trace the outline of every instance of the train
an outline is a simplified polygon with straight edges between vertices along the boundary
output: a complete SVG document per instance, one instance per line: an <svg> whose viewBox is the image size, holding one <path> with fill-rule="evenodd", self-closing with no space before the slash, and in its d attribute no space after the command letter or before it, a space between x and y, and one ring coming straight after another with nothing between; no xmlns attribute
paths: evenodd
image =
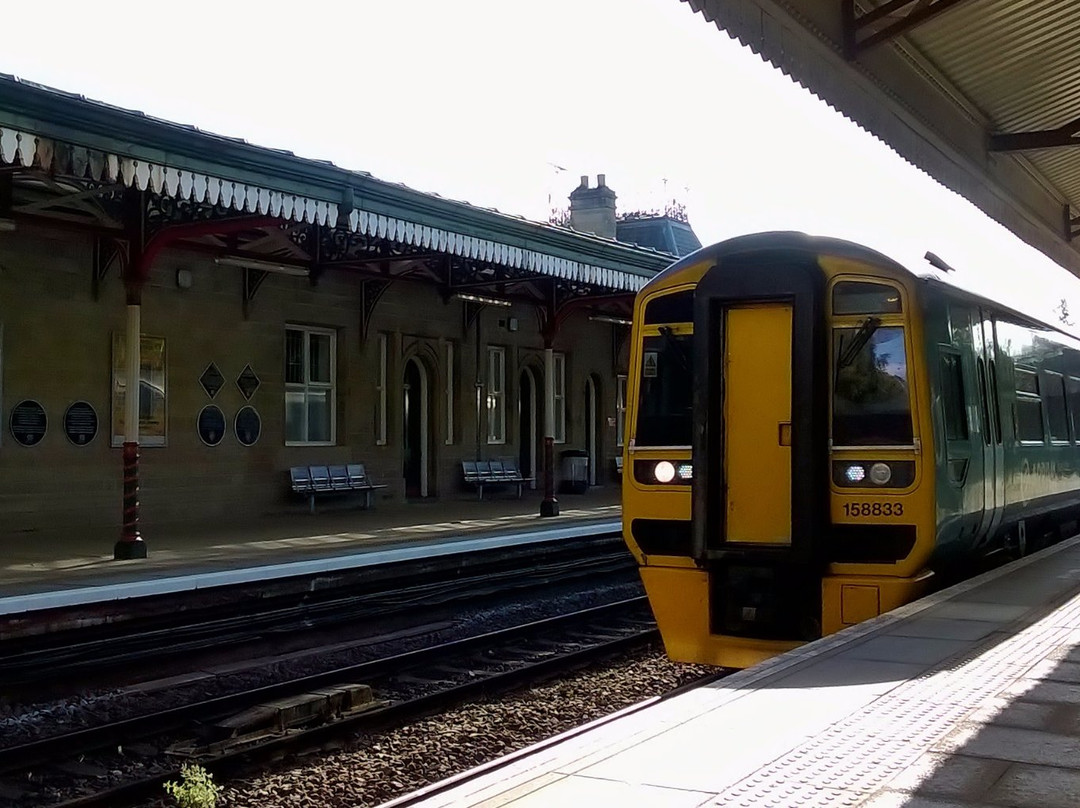
<svg viewBox="0 0 1080 808"><path fill-rule="evenodd" d="M636 295L631 331L622 491L624 538L633 553L669 658L740 669L911 602L963 569L1006 555L1020 555L1076 532L1080 511L1080 342L1060 329L948 283L939 275L915 273L873 249L849 241L778 231L737 237L693 252L652 278Z"/></svg>

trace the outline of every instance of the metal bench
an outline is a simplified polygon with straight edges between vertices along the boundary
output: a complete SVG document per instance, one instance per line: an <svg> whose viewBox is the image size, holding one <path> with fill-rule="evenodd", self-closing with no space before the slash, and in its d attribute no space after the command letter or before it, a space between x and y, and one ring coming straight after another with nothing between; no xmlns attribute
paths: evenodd
<svg viewBox="0 0 1080 808"><path fill-rule="evenodd" d="M518 498L521 498L525 483L531 482L532 478L524 478L519 469L516 460L510 459L485 461L462 461L463 477L465 483L475 487L478 492L478 498L482 501L484 486L512 486L516 488Z"/></svg>
<svg viewBox="0 0 1080 808"><path fill-rule="evenodd" d="M348 464L346 465L318 465L290 467L291 491L308 499L310 512L315 513L315 501L318 496L337 496L355 493L364 494L364 508L372 507L372 493L388 486L375 484L367 474L363 464Z"/></svg>

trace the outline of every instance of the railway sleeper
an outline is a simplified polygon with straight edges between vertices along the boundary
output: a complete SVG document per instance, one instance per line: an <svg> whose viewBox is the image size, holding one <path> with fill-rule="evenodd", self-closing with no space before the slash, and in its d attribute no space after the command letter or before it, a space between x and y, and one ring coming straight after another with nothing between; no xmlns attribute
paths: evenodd
<svg viewBox="0 0 1080 808"><path fill-rule="evenodd" d="M374 697L372 688L365 684L351 684L338 687L321 689L298 695L261 704L219 721L207 728L210 739L217 741L270 732L281 732L298 727L332 720L339 716L379 706Z"/></svg>

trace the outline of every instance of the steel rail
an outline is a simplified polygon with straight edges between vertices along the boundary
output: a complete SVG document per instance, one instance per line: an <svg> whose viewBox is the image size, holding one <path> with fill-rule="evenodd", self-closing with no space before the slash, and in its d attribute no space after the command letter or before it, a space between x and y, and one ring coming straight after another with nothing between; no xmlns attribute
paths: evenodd
<svg viewBox="0 0 1080 808"><path fill-rule="evenodd" d="M521 661L519 667L495 672L427 694L360 713L344 716L322 725L285 733L198 762L220 778L248 768L261 759L278 756L285 750L317 748L328 739L347 733L385 729L453 705L481 693L502 692L526 683L540 681L596 660L655 641L659 638L657 629L650 627L531 662ZM639 597L587 609L446 644L344 669L337 681L354 679L360 669L388 674L414 668L428 660L445 659L448 655L487 649L525 638L530 634L541 634L614 613L625 622L624 610L646 605L647 598ZM165 782L181 778L179 768L54 805L53 808L114 808L159 796ZM306 687L326 686L328 673L305 679ZM580 645L583 640L575 639L570 644Z"/></svg>
<svg viewBox="0 0 1080 808"><path fill-rule="evenodd" d="M239 693L214 698L100 726L52 736L0 750L0 773L36 766L56 759L122 744L176 730L196 720L206 720L240 711L265 702L300 694L337 684L402 672L448 656L506 644L520 638L633 608L645 606L647 599L641 596L461 639L381 659L361 663Z"/></svg>
<svg viewBox="0 0 1080 808"><path fill-rule="evenodd" d="M484 571L450 580L440 579L409 587L392 587L274 609L258 614L233 615L180 626L173 619L160 628L141 631L134 637L109 636L59 648L48 647L19 652L6 651L0 660L0 682L8 688L66 680L76 675L102 672L150 659L161 659L243 642L255 642L270 633L286 631L301 626L306 630L325 628L345 621L442 604L487 593L492 594L543 585L584 575L633 569L632 559L620 553L626 548L619 542L609 555L598 556L594 561L577 558L569 571L564 560L534 563L527 569Z"/></svg>

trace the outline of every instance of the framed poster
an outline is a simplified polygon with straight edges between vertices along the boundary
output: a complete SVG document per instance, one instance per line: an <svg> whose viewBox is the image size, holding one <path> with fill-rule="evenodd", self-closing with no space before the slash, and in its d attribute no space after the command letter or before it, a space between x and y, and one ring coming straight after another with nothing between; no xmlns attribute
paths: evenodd
<svg viewBox="0 0 1080 808"><path fill-rule="evenodd" d="M166 346L164 338L142 334L141 338L140 355L139 422L139 442L141 446L165 446L167 434ZM112 350L112 447L123 446L125 432L126 372L125 333L114 332Z"/></svg>

